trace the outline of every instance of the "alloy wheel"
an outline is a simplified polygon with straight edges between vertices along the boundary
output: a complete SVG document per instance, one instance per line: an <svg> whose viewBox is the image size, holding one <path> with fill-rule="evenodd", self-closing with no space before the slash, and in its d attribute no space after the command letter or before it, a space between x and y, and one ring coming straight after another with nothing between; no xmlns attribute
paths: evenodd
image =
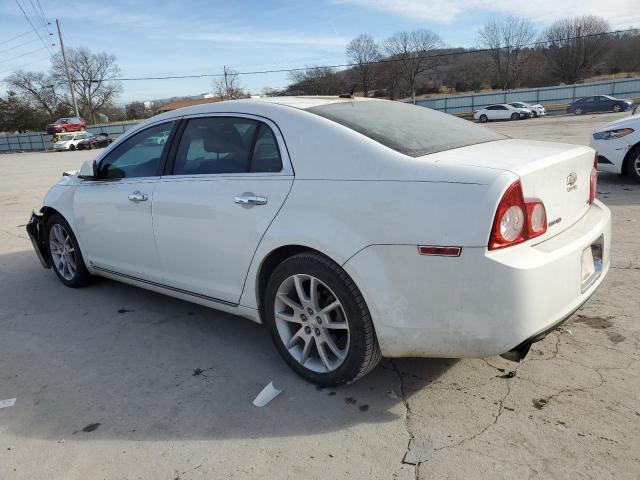
<svg viewBox="0 0 640 480"><path fill-rule="evenodd" d="M71 281L75 277L77 269L76 254L74 246L70 236L64 227L59 224L54 224L49 233L49 243L53 265L61 276L67 281Z"/></svg>
<svg viewBox="0 0 640 480"><path fill-rule="evenodd" d="M621 107L619 105L615 105L613 108L614 113L615 112L619 112L621 111Z"/></svg>
<svg viewBox="0 0 640 480"><path fill-rule="evenodd" d="M574 111L575 115L581 115L582 113L582 109L580 108L576 108Z"/></svg>
<svg viewBox="0 0 640 480"><path fill-rule="evenodd" d="M640 178L640 154L638 154L634 160L633 167L636 173L637 178Z"/></svg>
<svg viewBox="0 0 640 480"><path fill-rule="evenodd" d="M278 289L274 303L276 328L282 343L292 357L302 366L317 373L326 373L336 370L346 359L350 345L350 332L348 319L340 300L326 284L314 276L306 274L295 274L284 280Z"/></svg>

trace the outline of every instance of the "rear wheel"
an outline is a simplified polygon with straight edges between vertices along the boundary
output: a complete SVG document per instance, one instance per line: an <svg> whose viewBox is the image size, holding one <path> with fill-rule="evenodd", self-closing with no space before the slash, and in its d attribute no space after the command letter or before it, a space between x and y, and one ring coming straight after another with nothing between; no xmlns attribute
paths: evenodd
<svg viewBox="0 0 640 480"><path fill-rule="evenodd" d="M90 275L86 268L81 252L76 239L68 223L59 214L54 214L48 220L46 226L46 237L48 254L51 259L52 267L61 282L70 287L76 288L84 286L88 284L90 280Z"/></svg>
<svg viewBox="0 0 640 480"><path fill-rule="evenodd" d="M483 114L479 117L479 121L482 123L486 123L488 121L488 117L484 114Z"/></svg>
<svg viewBox="0 0 640 480"><path fill-rule="evenodd" d="M270 329L273 340L280 354L289 366L305 379L322 386L335 386L355 381L373 369L382 357L380 351L369 311L359 290L353 281L338 264L319 254L309 252L295 255L285 260L275 269L268 282L265 294L264 309L265 322Z"/></svg>

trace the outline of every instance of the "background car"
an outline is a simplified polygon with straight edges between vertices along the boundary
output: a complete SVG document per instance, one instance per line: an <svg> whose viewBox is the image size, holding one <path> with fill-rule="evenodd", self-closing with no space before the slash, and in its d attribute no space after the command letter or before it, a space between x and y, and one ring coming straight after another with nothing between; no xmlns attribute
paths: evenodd
<svg viewBox="0 0 640 480"><path fill-rule="evenodd" d="M590 140L590 146L597 151L599 170L622 174L627 174L640 183L640 114L629 117L606 124L592 133Z"/></svg>
<svg viewBox="0 0 640 480"><path fill-rule="evenodd" d="M625 111L631 108L634 104L633 100L620 99L607 95L598 95L594 96L584 97L567 106L566 113L573 113L576 115L580 115L584 113L612 111L617 112Z"/></svg>
<svg viewBox="0 0 640 480"><path fill-rule="evenodd" d="M516 108L520 108L527 109L531 112L531 117L535 118L539 116L543 116L547 114L546 110L544 106L540 104L531 105L527 103L523 102L512 102L508 104Z"/></svg>
<svg viewBox="0 0 640 480"><path fill-rule="evenodd" d="M448 114L400 102L360 98L316 97L274 97L214 103L170 111L145 120L120 136L115 143L49 190L40 213L33 213L27 229L44 266L51 266L62 283L73 288L88 284L91 275L103 276L263 322L285 362L306 379L325 386L350 383L373 369L382 357L485 357L500 354L519 361L532 344L563 321L593 294L609 269L610 211L596 199L595 153L590 147L513 139Z"/></svg>
<svg viewBox="0 0 640 480"><path fill-rule="evenodd" d="M85 138L85 140L78 145L78 149L87 149L102 148L106 147L112 143L114 140L104 133L99 133L94 136L93 135L89 138Z"/></svg>
<svg viewBox="0 0 640 480"><path fill-rule="evenodd" d="M492 120L515 120L527 118L531 115L531 111L524 108L517 108L509 104L498 104L485 107L474 112L474 119L483 123Z"/></svg>
<svg viewBox="0 0 640 480"><path fill-rule="evenodd" d="M54 138L53 148L55 151L76 150L84 149L85 147L84 143L93 136L88 132L77 132L70 134L69 133L63 134L57 134Z"/></svg>
<svg viewBox="0 0 640 480"><path fill-rule="evenodd" d="M47 125L46 130L47 134L52 134L68 132L80 131L86 129L86 122L83 118L79 117L64 117L55 121L54 123Z"/></svg>

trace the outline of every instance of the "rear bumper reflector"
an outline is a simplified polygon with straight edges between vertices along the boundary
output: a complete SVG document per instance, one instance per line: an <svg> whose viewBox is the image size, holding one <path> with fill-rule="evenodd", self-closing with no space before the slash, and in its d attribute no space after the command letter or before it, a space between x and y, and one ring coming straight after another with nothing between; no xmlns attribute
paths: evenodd
<svg viewBox="0 0 640 480"><path fill-rule="evenodd" d="M452 246L418 246L419 255L440 256L455 257L459 257L462 251L462 247Z"/></svg>

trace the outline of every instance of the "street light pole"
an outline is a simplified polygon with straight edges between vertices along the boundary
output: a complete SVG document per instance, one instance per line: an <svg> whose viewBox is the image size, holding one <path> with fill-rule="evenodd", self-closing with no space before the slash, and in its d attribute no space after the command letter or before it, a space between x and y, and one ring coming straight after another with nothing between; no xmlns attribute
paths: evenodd
<svg viewBox="0 0 640 480"><path fill-rule="evenodd" d="M69 87L75 113L79 118L79 112L72 83L67 60L66 54L62 37L60 23L58 19L56 19L56 23L60 46L64 64Z"/></svg>

